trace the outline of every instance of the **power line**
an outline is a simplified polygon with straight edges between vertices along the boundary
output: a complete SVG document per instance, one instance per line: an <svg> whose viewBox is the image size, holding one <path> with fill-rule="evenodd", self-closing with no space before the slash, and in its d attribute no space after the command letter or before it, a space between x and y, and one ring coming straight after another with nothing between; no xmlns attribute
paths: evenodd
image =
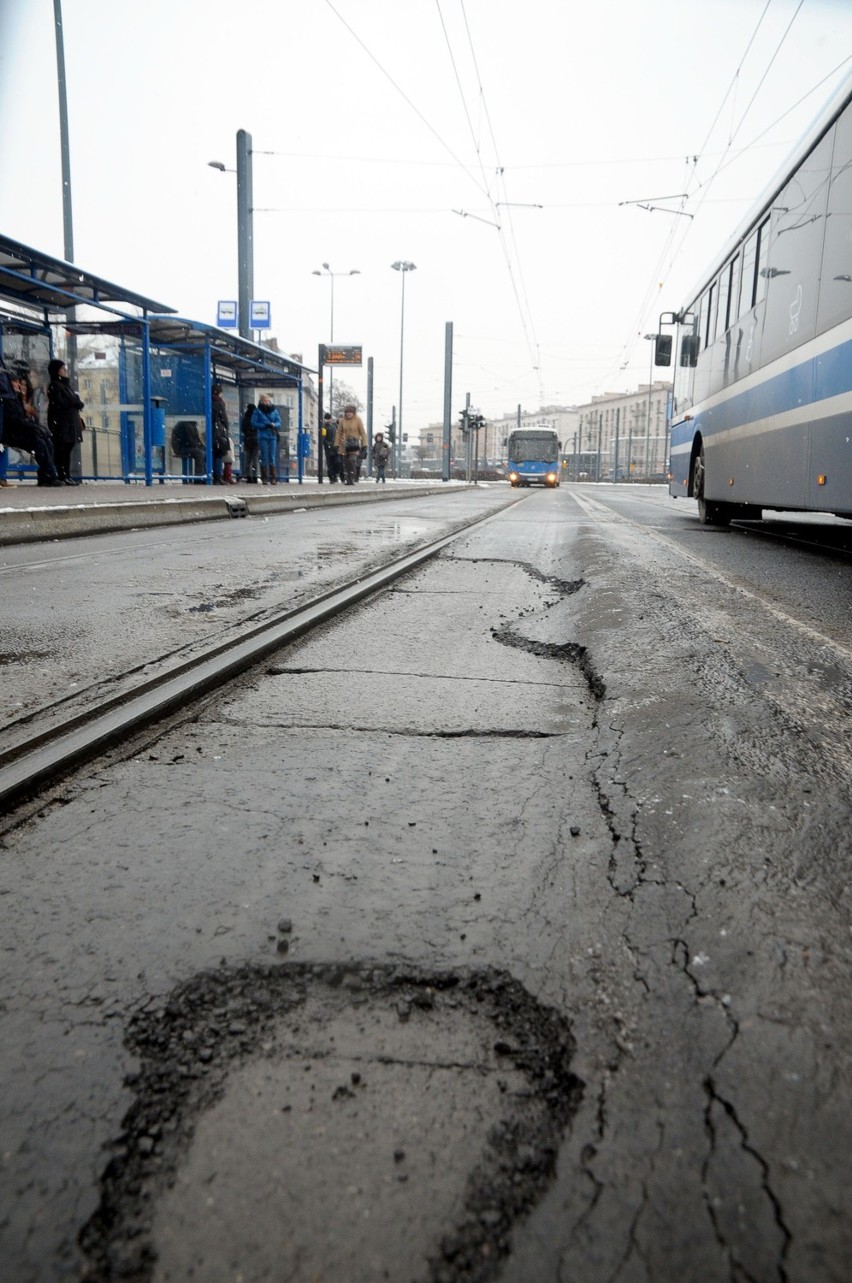
<svg viewBox="0 0 852 1283"><path fill-rule="evenodd" d="M474 184L488 196L487 190L482 188L472 172L445 141L425 116L386 69L357 33L335 7L331 0L326 0L327 5L375 65L448 153L452 156L457 165L464 171Z"/></svg>

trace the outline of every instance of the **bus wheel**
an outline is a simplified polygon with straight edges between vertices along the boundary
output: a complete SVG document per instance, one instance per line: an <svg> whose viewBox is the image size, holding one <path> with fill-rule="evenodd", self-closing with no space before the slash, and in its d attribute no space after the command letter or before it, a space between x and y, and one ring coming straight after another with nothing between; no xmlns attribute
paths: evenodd
<svg viewBox="0 0 852 1283"><path fill-rule="evenodd" d="M732 514L732 506L726 503L706 500L704 496L706 473L704 454L703 442L694 461L693 470L693 494L697 501L699 520L700 524L705 525L727 526L730 522Z"/></svg>

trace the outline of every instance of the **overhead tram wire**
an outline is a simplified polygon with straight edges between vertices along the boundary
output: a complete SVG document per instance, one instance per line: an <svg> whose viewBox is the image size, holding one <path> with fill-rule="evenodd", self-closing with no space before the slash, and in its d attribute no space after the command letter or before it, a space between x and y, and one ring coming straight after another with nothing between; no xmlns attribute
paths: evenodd
<svg viewBox="0 0 852 1283"><path fill-rule="evenodd" d="M482 168L493 224L497 229L532 367L539 377L540 397L543 401L540 368L540 353L513 227L511 214L508 219L517 262L523 296L522 300L515 276L512 255L504 234L499 207L492 194L491 186L484 169L481 151L481 144L473 125L440 4L440 0L435 0L445 40L476 153ZM495 158L496 172L505 192L504 168L500 161L499 151L480 73L476 53L463 0L459 0L471 58L475 72L481 108L485 118Z"/></svg>
<svg viewBox="0 0 852 1283"><path fill-rule="evenodd" d="M507 218L519 272L523 303L518 296L513 277L510 254L501 234L507 265L515 292L522 324L529 348L532 343L530 352L534 369L538 375L540 404L544 404L544 395L541 368L540 346L537 337L515 232L513 218L510 212ZM508 209L511 205L505 179L505 168L502 163L481 77L465 5L465 0L459 0L471 57L476 75L480 99L493 146L499 182L505 198L505 205ZM532 337L528 336L524 318L524 307L532 330Z"/></svg>
<svg viewBox="0 0 852 1283"><path fill-rule="evenodd" d="M705 184L701 184L702 194L697 206L697 212L701 208L711 187L721 170L724 160L732 145L734 140L741 129L789 33L804 4L804 0L800 0L781 38L736 127L730 137L727 146L710 178Z"/></svg>
<svg viewBox="0 0 852 1283"><path fill-rule="evenodd" d="M721 171L732 144L743 125L805 1L800 1L773 53L746 108L720 156L719 162L709 180L704 184L700 184L701 197L695 209L696 215L705 202L713 183ZM741 72L744 62L752 46L772 0L768 0L742 55L731 83L722 100L699 153L694 157L693 172L694 178L698 161L702 156L715 128L728 97ZM683 248L684 243L694 225L694 217L682 226L679 240L667 264L654 275L654 280L665 279L671 272ZM635 346L634 333L639 333L639 329L634 325L631 330L631 336L622 350L629 355ZM667 251L677 235L677 227L673 227L663 252ZM685 190L689 199L690 181L686 181ZM653 287L650 283L645 298L650 294Z"/></svg>
<svg viewBox="0 0 852 1283"><path fill-rule="evenodd" d="M479 190L491 201L487 187L483 188L469 168L455 153L425 116L414 103L357 33L335 7L331 0L325 0L326 4L383 75L432 134Z"/></svg>
<svg viewBox="0 0 852 1283"><path fill-rule="evenodd" d="M729 148L725 149L722 162L716 174L724 171L749 151L756 148L762 139L792 112L804 103L808 98L829 81L833 79L842 68L852 61L852 53L839 63L836 67L813 86L808 91L742 148L725 161L724 157ZM764 146L777 146L781 144L764 144Z"/></svg>

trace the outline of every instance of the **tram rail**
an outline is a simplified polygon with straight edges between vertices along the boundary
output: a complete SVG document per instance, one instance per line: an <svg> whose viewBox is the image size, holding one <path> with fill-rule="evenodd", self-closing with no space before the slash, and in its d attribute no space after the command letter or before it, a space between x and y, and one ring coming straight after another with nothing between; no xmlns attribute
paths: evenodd
<svg viewBox="0 0 852 1283"><path fill-rule="evenodd" d="M506 509L467 521L456 529L394 559L374 571L361 572L358 576L295 607L288 608L212 642L205 650L121 690L100 697L85 708L74 711L59 725L45 723L45 717L36 716L31 730L0 752L0 809L6 812L14 805L37 794L62 775L132 735L193 702L246 671L272 653L377 592L430 559L475 527L486 524L504 513Z"/></svg>

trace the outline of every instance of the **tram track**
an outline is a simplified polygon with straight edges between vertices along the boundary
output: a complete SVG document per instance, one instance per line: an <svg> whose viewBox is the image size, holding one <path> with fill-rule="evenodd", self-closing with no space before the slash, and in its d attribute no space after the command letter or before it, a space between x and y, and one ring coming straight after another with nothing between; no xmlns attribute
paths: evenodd
<svg viewBox="0 0 852 1283"><path fill-rule="evenodd" d="M795 522L774 524L765 522L732 521L731 528L756 538L772 541L788 546L842 560L849 560L852 555L852 525L842 526L826 525L812 526Z"/></svg>
<svg viewBox="0 0 852 1283"><path fill-rule="evenodd" d="M269 655L374 594L427 561L474 528L489 523L508 509L502 509L463 523L453 531L389 561L373 571L361 571L356 577L307 601L247 625L213 641L199 652L117 691L99 697L84 708L69 713L58 726L49 719L51 708L40 710L25 734L0 752L0 807L4 811L42 791L48 784L111 747L178 710L182 710L211 691L242 674ZM511 507L529 497L522 496Z"/></svg>

